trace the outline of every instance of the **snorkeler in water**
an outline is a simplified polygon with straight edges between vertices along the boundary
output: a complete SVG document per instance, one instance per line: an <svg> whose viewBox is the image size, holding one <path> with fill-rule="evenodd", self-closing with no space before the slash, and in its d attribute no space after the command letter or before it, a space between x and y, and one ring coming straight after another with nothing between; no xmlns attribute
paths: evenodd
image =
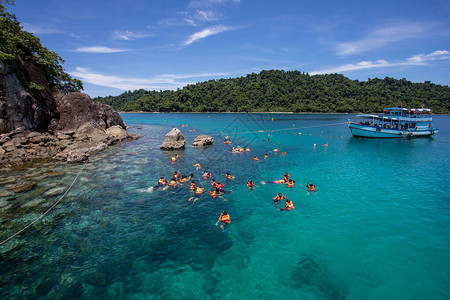
<svg viewBox="0 0 450 300"><path fill-rule="evenodd" d="M152 188L155 190L156 190L156 189L161 187L167 184L167 181L163 178L165 177L160 177L160 179L158 181L157 185Z"/></svg>
<svg viewBox="0 0 450 300"><path fill-rule="evenodd" d="M199 187L196 187L195 191L194 189L194 196L188 199L188 201L194 200L192 201L195 203L197 201L204 192L204 188Z"/></svg>
<svg viewBox="0 0 450 300"><path fill-rule="evenodd" d="M287 187L288 187L292 188L294 186L294 182L296 182L291 179L289 179L287 183Z"/></svg>
<svg viewBox="0 0 450 300"><path fill-rule="evenodd" d="M189 180L187 176L186 175L182 175L181 179L179 181L180 183L184 183L188 181Z"/></svg>
<svg viewBox="0 0 450 300"><path fill-rule="evenodd" d="M276 197L273 198L274 204L278 204L278 202L284 199L286 199L286 195L285 197L282 193L278 193Z"/></svg>
<svg viewBox="0 0 450 300"><path fill-rule="evenodd" d="M163 188L163 190L166 190L171 187L174 188L177 186L177 181L175 177L172 177L172 178L168 184L168 185Z"/></svg>
<svg viewBox="0 0 450 300"><path fill-rule="evenodd" d="M309 194L309 192L313 192L317 194L315 185L311 182L309 184L308 182L307 189L307 194Z"/></svg>
<svg viewBox="0 0 450 300"><path fill-rule="evenodd" d="M224 225L232 223L231 222L230 217L228 213L224 210L220 215L218 221L216 222L216 226L221 222L220 228L224 231Z"/></svg>
<svg viewBox="0 0 450 300"><path fill-rule="evenodd" d="M285 210L289 210L288 211L296 208L294 206L292 202L292 201L286 198L286 201L284 207L280 208L279 211Z"/></svg>

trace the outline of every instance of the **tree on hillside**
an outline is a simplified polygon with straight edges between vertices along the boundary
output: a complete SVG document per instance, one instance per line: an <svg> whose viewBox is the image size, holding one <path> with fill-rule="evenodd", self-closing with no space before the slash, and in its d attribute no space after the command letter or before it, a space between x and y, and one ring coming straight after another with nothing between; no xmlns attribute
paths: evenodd
<svg viewBox="0 0 450 300"><path fill-rule="evenodd" d="M22 27L14 14L7 13L6 5L14 5L15 0L0 0L0 60L7 65L16 63L23 61L30 63L42 71L52 90L66 93L79 91L83 90L83 85L81 81L72 77L66 72L62 66L64 60L56 53L47 49L46 47L42 46L41 41L31 33L24 31ZM24 87L40 89L35 83L24 84Z"/></svg>

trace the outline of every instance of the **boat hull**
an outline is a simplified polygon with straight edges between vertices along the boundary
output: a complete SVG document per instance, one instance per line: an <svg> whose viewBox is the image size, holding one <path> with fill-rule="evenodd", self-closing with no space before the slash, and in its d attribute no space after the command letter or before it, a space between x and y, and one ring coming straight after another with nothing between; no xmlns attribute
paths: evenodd
<svg viewBox="0 0 450 300"><path fill-rule="evenodd" d="M424 137L429 137L438 132L436 130L427 129L423 130L405 130L391 129L376 127L372 126L349 123L348 125L350 129L352 134L354 137L373 138L401 138Z"/></svg>

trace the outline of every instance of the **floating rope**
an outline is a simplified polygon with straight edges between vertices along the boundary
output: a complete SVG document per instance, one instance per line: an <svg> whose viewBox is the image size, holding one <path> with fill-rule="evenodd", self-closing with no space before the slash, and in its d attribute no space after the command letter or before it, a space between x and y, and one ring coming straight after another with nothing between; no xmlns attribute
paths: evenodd
<svg viewBox="0 0 450 300"><path fill-rule="evenodd" d="M317 125L300 127L285 128L281 129L265 130L250 131L244 132L221 133L215 134L211 134L211 136L216 135L237 135L241 134L260 133L265 133L270 132L268 133L279 131L297 130L319 127L333 126L336 125L347 124L347 122L340 122L338 123L334 123Z"/></svg>
<svg viewBox="0 0 450 300"><path fill-rule="evenodd" d="M63 199L70 190L74 184L77 180L79 176L85 167L87 162L85 162L84 166L83 166L69 187L63 195L46 211L40 216L29 224L11 236L0 243L0 246L7 242L19 234L24 231L46 215L49 212Z"/></svg>

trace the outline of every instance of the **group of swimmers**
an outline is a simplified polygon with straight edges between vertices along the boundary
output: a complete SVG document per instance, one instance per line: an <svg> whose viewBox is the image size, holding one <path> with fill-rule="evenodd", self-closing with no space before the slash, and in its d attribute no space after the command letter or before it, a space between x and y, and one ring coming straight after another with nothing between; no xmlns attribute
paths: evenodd
<svg viewBox="0 0 450 300"><path fill-rule="evenodd" d="M162 187L162 190L166 190L170 188L175 188L179 185L186 182L191 181L190 190L194 192L194 196L189 198L188 201L196 202L199 198L205 191L205 188L198 186L194 180L194 174L191 172L189 176L181 175L179 171L175 171L170 181L167 181L163 176L158 180L157 185L153 187L153 191L161 187ZM211 179L211 184L212 188L209 193L212 198L220 197L220 194L227 194L231 193L231 190L229 191L224 190L224 184L220 182L217 183L215 179ZM205 179L209 179L211 177L211 173L208 171L203 171L201 176ZM225 177L229 181L235 178L228 172L226 172ZM197 171L202 166L197 163L193 165L195 166Z"/></svg>
<svg viewBox="0 0 450 300"><path fill-rule="evenodd" d="M176 171L168 183L162 176L154 188L155 189L163 186L163 191L171 187L174 188L183 183L191 181L190 189L195 194L187 200L195 203L202 195L205 191L205 188L198 186L194 180L194 174L190 172L190 176L182 175L180 179L180 173ZM210 197L214 198L218 197L222 198L220 194L228 194L233 191L224 191L224 184L219 181L217 183L215 179L211 179L211 184L212 188L209 193ZM284 206L278 209L280 212L284 210L289 211L295 209L293 202L281 193L278 193L273 199L274 204L277 206L280 201L285 200ZM226 211L222 211L216 224L217 225L221 222L220 229L225 230L224 226L231 223L230 215ZM289 188L294 187L295 180L291 179L289 173L287 172L283 175L283 179L277 180L269 183L285 184ZM231 148L233 153L242 152L250 152L250 148L247 146L245 150L241 146ZM314 184L310 183L307 186L307 193L316 191ZM211 173L207 171L203 171L201 176L205 179L209 179L211 177ZM252 180L248 180L246 186L250 189L257 187ZM228 180L235 179L228 171L224 177ZM197 163L193 165L198 171L202 166ZM178 155L176 155L170 159L174 162L178 159ZM272 152L278 152L279 148L275 148ZM257 156L253 156L253 160L258 161ZM264 157L265 159L269 158L267 152ZM280 154L285 155L285 150Z"/></svg>
<svg viewBox="0 0 450 300"><path fill-rule="evenodd" d="M249 152L251 151L249 147L246 147L245 151L244 148L239 146L232 148L232 153L238 153ZM257 156L254 156L253 159L254 161L258 161L259 160ZM278 152L279 150L280 149L276 148L272 151L274 152ZM264 156L265 159L268 159L269 157L267 153ZM281 155L286 155L286 152L282 150Z"/></svg>

